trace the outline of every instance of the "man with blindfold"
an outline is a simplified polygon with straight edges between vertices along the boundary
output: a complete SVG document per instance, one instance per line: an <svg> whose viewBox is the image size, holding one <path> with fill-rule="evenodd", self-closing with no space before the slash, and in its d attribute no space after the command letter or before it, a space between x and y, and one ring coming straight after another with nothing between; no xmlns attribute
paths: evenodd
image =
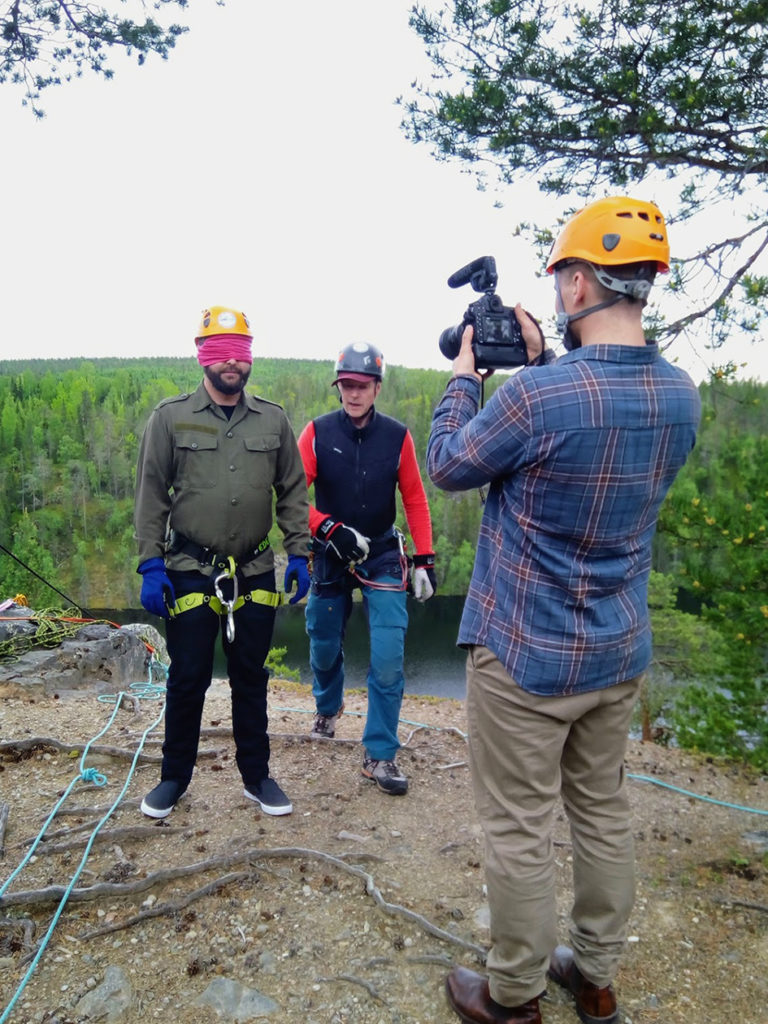
<svg viewBox="0 0 768 1024"><path fill-rule="evenodd" d="M274 558L269 539L274 507L288 559L283 590L297 589L290 603L300 600L308 591L308 500L304 470L290 423L282 407L244 392L252 367L252 334L246 315L235 309L215 305L204 311L196 339L197 357L205 376L196 391L163 400L150 415L138 458L134 522L139 551L138 571L142 576L141 603L146 610L165 619L170 666L167 684L165 731L160 783L144 798L140 809L151 818L166 818L189 785L196 760L205 694L211 682L216 641L221 632L232 697L232 716L237 765L243 781L245 797L258 803L265 814L290 814L292 803L269 773L266 660L271 644L275 614L282 597L276 591Z"/></svg>

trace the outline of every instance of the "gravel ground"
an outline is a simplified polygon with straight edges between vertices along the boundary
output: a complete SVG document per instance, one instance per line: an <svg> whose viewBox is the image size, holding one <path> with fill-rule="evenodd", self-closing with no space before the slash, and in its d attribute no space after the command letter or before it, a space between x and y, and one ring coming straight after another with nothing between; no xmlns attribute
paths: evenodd
<svg viewBox="0 0 768 1024"><path fill-rule="evenodd" d="M388 798L360 776L364 694L351 694L334 742L309 743L311 693L297 684L271 685L272 772L294 801L293 815L271 819L243 797L231 742L228 686L217 681L208 695L198 769L189 790L165 823L151 823L137 807L158 776L158 764L140 762L117 809L102 828L48 945L10 1018L10 1024L75 1024L79 999L102 982L108 966L121 967L134 987L132 1005L119 1019L126 1024L175 1016L186 1024L222 1020L214 1009L192 1005L215 977L232 978L274 1000L280 1011L262 1019L288 1024L455 1024L443 994L444 977L453 962L476 967L488 940L482 841L472 805L461 702L408 696L404 702L400 762L412 782L407 798ZM768 822L765 816L702 801L647 782L631 781L638 865L638 897L631 923L631 937L617 982L623 1024L768 1024ZM66 887L83 859L85 844L125 784L137 742L159 713L159 704L145 701L121 709L98 745L119 749L91 753L86 763L107 778L104 786L78 780L31 860L0 902L0 1017L16 990L61 898L50 887ZM1 700L0 801L9 805L0 878L14 871L64 791L79 774L82 747L106 725L114 708L87 695L63 699ZM741 767L634 741L627 758L627 770L715 800L768 811L768 780ZM570 839L562 812L555 827L563 940L570 898ZM547 1024L577 1024L566 996L551 989L542 1011ZM144 750L156 759L163 726L151 733ZM34 738L50 738L61 744L24 746Z"/></svg>

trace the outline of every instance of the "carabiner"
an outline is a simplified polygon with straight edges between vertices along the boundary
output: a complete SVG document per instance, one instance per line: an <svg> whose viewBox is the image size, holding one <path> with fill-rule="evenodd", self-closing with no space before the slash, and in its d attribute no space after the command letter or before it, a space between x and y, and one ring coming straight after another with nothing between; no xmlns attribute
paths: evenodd
<svg viewBox="0 0 768 1024"><path fill-rule="evenodd" d="M214 590L217 597L226 611L227 617L226 633L228 641L232 643L235 637L234 606L238 598L238 582L236 574L236 565L232 556L228 556L228 568L214 578ZM219 585L221 581L227 579L232 579L232 596L230 600L225 599Z"/></svg>

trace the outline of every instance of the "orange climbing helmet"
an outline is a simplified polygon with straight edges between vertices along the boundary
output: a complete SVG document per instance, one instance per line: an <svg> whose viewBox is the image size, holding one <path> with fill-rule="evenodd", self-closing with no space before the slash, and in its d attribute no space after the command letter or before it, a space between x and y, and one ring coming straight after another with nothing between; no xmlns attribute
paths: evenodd
<svg viewBox="0 0 768 1024"><path fill-rule="evenodd" d="M565 260L580 259L599 267L651 262L655 262L657 271L663 273L669 270L670 251L664 217L655 203L626 197L609 197L593 202L579 211L566 223L554 243L547 262L547 273L553 273L559 263Z"/></svg>
<svg viewBox="0 0 768 1024"><path fill-rule="evenodd" d="M203 311L200 324L195 340L199 342L208 337L220 335L238 335L253 340L252 334L247 316L242 312L225 306L211 306Z"/></svg>

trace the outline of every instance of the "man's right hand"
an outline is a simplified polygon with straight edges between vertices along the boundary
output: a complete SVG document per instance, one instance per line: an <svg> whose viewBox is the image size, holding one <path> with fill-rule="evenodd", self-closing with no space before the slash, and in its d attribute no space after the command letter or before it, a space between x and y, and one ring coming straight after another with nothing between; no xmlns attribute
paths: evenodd
<svg viewBox="0 0 768 1024"><path fill-rule="evenodd" d="M145 610L162 618L169 618L169 608L176 604L175 591L166 571L164 559L157 557L145 561L139 565L137 570L143 577L140 599Z"/></svg>
<svg viewBox="0 0 768 1024"><path fill-rule="evenodd" d="M369 540L352 527L328 517L320 525L317 531L317 536L326 543L331 552L345 564L356 564L365 560L370 552Z"/></svg>

